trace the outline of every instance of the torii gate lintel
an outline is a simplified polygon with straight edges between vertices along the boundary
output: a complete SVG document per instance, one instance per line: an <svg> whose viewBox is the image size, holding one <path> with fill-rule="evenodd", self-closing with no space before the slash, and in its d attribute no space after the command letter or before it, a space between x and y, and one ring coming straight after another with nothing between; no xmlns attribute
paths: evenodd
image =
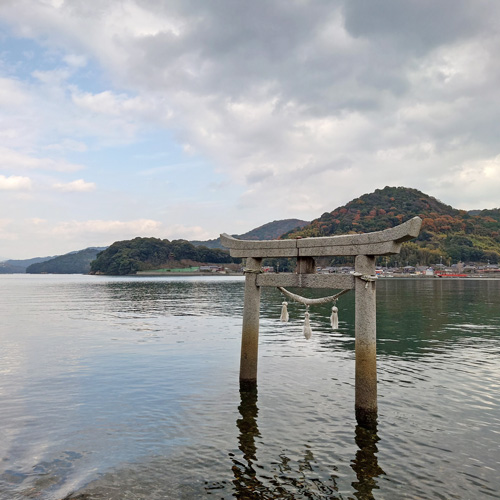
<svg viewBox="0 0 500 500"><path fill-rule="evenodd" d="M370 427L375 424L377 416L376 324L376 283L369 277L375 278L375 256L399 254L403 242L416 238L419 234L422 222L418 216L400 225L386 230L370 233L286 240L240 240L221 233L221 243L230 249L230 256L246 258L244 302L240 370L240 385L251 386L257 383L258 346L260 303L260 290L261 286L345 289L355 289L355 405L356 417L360 425ZM324 256L355 256L355 275L323 275L315 274L314 258ZM261 274L261 266L263 258L278 258L281 257L297 257L296 273Z"/></svg>

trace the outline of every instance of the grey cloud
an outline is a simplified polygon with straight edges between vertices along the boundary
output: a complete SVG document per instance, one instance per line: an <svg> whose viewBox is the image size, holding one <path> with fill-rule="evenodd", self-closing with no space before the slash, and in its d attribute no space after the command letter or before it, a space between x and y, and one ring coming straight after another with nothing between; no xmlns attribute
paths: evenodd
<svg viewBox="0 0 500 500"><path fill-rule="evenodd" d="M144 0L136 2L166 24L178 26L178 34L168 29L147 36L124 31L106 40L120 55L115 59L94 49L95 55L119 87L138 93L164 97L175 112L170 124L179 135L231 176L237 171L239 181L254 184L273 175L278 179L293 171L302 176L323 176L358 186L356 192L394 182L440 182L433 178L439 165L448 173L467 160L490 158L498 154L500 91L499 27L500 3L496 0L389 0L259 1L249 2L186 0ZM84 0L67 3L69 16L99 21L107 16L113 2L102 3L97 11ZM363 182L338 175L343 170L362 177ZM230 106L244 104L245 111L237 114Z"/></svg>
<svg viewBox="0 0 500 500"><path fill-rule="evenodd" d="M349 0L344 2L343 10L345 15L346 27L353 36L365 37L372 40L375 38L389 40L393 43L397 43L400 51L416 54L420 54L442 44L452 43L463 38L496 28L494 19L498 19L499 9L498 3L493 0L481 0L473 2L466 0L441 0L437 1L429 0L383 0L375 2L368 0Z"/></svg>
<svg viewBox="0 0 500 500"><path fill-rule="evenodd" d="M273 177L274 173L271 169L261 169L252 171L248 174L247 173L246 179L249 184L254 184L259 183L271 177Z"/></svg>
<svg viewBox="0 0 500 500"><path fill-rule="evenodd" d="M218 2L214 3L196 2L169 3L169 12L161 13L182 19L183 28L178 38L167 32L134 40L130 53L129 78L141 85L169 93L182 89L187 92L201 93L225 100L246 98L256 88L267 85L274 96L284 103L292 100L303 105L306 112L314 116L337 114L344 110L375 111L384 109L384 93L400 98L413 90L407 74L415 63L415 58L422 57L440 45L480 35L483 28L486 34L491 29L489 19L498 11L493 2L483 2L480 9L466 1L406 2L391 0L373 2L355 1L345 2ZM317 35L343 13L346 31L355 38L347 47L341 47L327 36L319 41ZM151 9L157 9L157 2L150 2Z"/></svg>

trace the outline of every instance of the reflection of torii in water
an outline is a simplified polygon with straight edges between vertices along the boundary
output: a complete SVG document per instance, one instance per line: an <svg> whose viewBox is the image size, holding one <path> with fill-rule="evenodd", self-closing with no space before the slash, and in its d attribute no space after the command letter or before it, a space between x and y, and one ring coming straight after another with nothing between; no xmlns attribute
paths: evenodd
<svg viewBox="0 0 500 500"><path fill-rule="evenodd" d="M287 240L254 241L238 240L226 234L221 234L221 243L230 249L231 256L246 258L244 303L240 371L240 383L244 387L255 386L257 381L258 342L259 332L260 288L264 286L342 289L355 289L355 353L356 357L355 378L355 408L358 424L368 427L375 425L377 413L376 334L376 311L375 256L399 254L402 243L418 236L422 221L418 216L405 223L389 229L371 233ZM350 275L316 275L314 258L323 256L355 256L355 273ZM290 257L297 258L297 273L262 274L261 269L262 258Z"/></svg>
<svg viewBox="0 0 500 500"><path fill-rule="evenodd" d="M258 398L257 387L240 390L241 402L238 408L241 416L236 422L239 432L239 449L243 455L244 463L232 455L232 469L234 477L233 484L236 491L235 497L240 500L249 499L294 499L293 491L304 491L304 487L307 483L307 471L312 470L312 464L316 461L312 449L306 449L298 471L290 468L290 459L282 453L279 457L279 461L274 462L279 468L281 472L278 476L269 477L271 471L263 471L259 474L260 468L253 465L258 462L256 439L260 437L260 433L257 422L258 410L257 402ZM376 478L385 473L379 466L376 454L378 437L376 427L369 430L356 425L355 436L355 441L358 447L355 459L351 461L351 466L356 474L357 481L351 483L355 491L354 496L364 500L374 499L372 490L378 488ZM316 477L311 483L310 498L316 498L313 492L320 487L322 499L326 493L331 498L336 498L338 487L334 475L330 474L327 482L321 481ZM286 487L291 486L292 492Z"/></svg>

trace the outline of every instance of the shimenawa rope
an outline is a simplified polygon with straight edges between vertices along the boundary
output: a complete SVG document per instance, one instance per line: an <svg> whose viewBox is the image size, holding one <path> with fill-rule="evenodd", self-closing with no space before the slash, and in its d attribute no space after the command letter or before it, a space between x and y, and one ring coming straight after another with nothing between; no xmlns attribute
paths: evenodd
<svg viewBox="0 0 500 500"><path fill-rule="evenodd" d="M334 302L330 319L331 325L333 329L338 329L338 309L335 305L340 296L349 291L349 289L346 289L334 295L321 298L313 299L306 298L288 291L282 287L277 287L279 291L293 300L306 306L303 331L305 338L308 339L312 336L312 330L310 324L309 307L313 305L318 305L325 304L330 302ZM284 301L283 300L280 320L283 322L288 322L289 318L288 309L287 311L288 302Z"/></svg>

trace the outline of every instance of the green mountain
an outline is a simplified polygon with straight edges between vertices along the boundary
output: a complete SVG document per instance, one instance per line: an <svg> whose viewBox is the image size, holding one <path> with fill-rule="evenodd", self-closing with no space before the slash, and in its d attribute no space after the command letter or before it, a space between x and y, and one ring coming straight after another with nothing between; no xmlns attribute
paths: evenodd
<svg viewBox="0 0 500 500"><path fill-rule="evenodd" d="M55 256L50 257L42 257L20 260L14 260L10 259L0 263L0 274L26 273L26 268L32 264L43 262L55 258Z"/></svg>
<svg viewBox="0 0 500 500"><path fill-rule="evenodd" d="M284 220L279 220L267 223L252 230L236 237L245 240L268 240L277 239L287 232L299 229L309 224L309 222L297 219L286 219Z"/></svg>
<svg viewBox="0 0 500 500"><path fill-rule="evenodd" d="M16 266L9 263L7 262L9 261L5 261L0 263L0 274L18 274L25 273L25 267Z"/></svg>
<svg viewBox="0 0 500 500"><path fill-rule="evenodd" d="M214 249L222 249L224 248L220 242L220 238L215 238L217 239L203 240L195 240L189 241L192 245L196 247L203 246L207 248Z"/></svg>
<svg viewBox="0 0 500 500"><path fill-rule="evenodd" d="M466 211L456 209L438 200L415 189L400 187L386 187L369 194L365 194L330 212L325 213L320 217L301 229L287 233L283 238L326 236L340 234L372 232L395 226L415 216L421 217L423 221L421 233L418 239L404 244L400 256L392 256L388 263L394 262L425 265L443 262L483 262L498 263L500 259L500 209L474 211L470 213Z"/></svg>
<svg viewBox="0 0 500 500"><path fill-rule="evenodd" d="M79 251L73 252L44 261L32 264L27 267L25 272L31 274L49 273L54 274L88 274L90 271L90 263L96 258L97 254L103 250L103 248L89 248Z"/></svg>
<svg viewBox="0 0 500 500"><path fill-rule="evenodd" d="M124 275L133 274L139 271L144 271L162 268L174 268L203 263L217 264L234 262L226 251L218 249L211 249L202 246L196 247L185 240L176 240L172 241L155 238L146 238L138 237L130 240L119 241L114 243L104 251L98 254L97 258L91 264L91 274Z"/></svg>
<svg viewBox="0 0 500 500"><path fill-rule="evenodd" d="M236 238L246 240L270 240L279 238L286 233L306 226L309 222L297 219L286 219L284 220L279 220L267 223L241 235L232 235ZM209 248L224 248L220 242L220 238L204 241L191 241L192 244L196 246L205 246Z"/></svg>

